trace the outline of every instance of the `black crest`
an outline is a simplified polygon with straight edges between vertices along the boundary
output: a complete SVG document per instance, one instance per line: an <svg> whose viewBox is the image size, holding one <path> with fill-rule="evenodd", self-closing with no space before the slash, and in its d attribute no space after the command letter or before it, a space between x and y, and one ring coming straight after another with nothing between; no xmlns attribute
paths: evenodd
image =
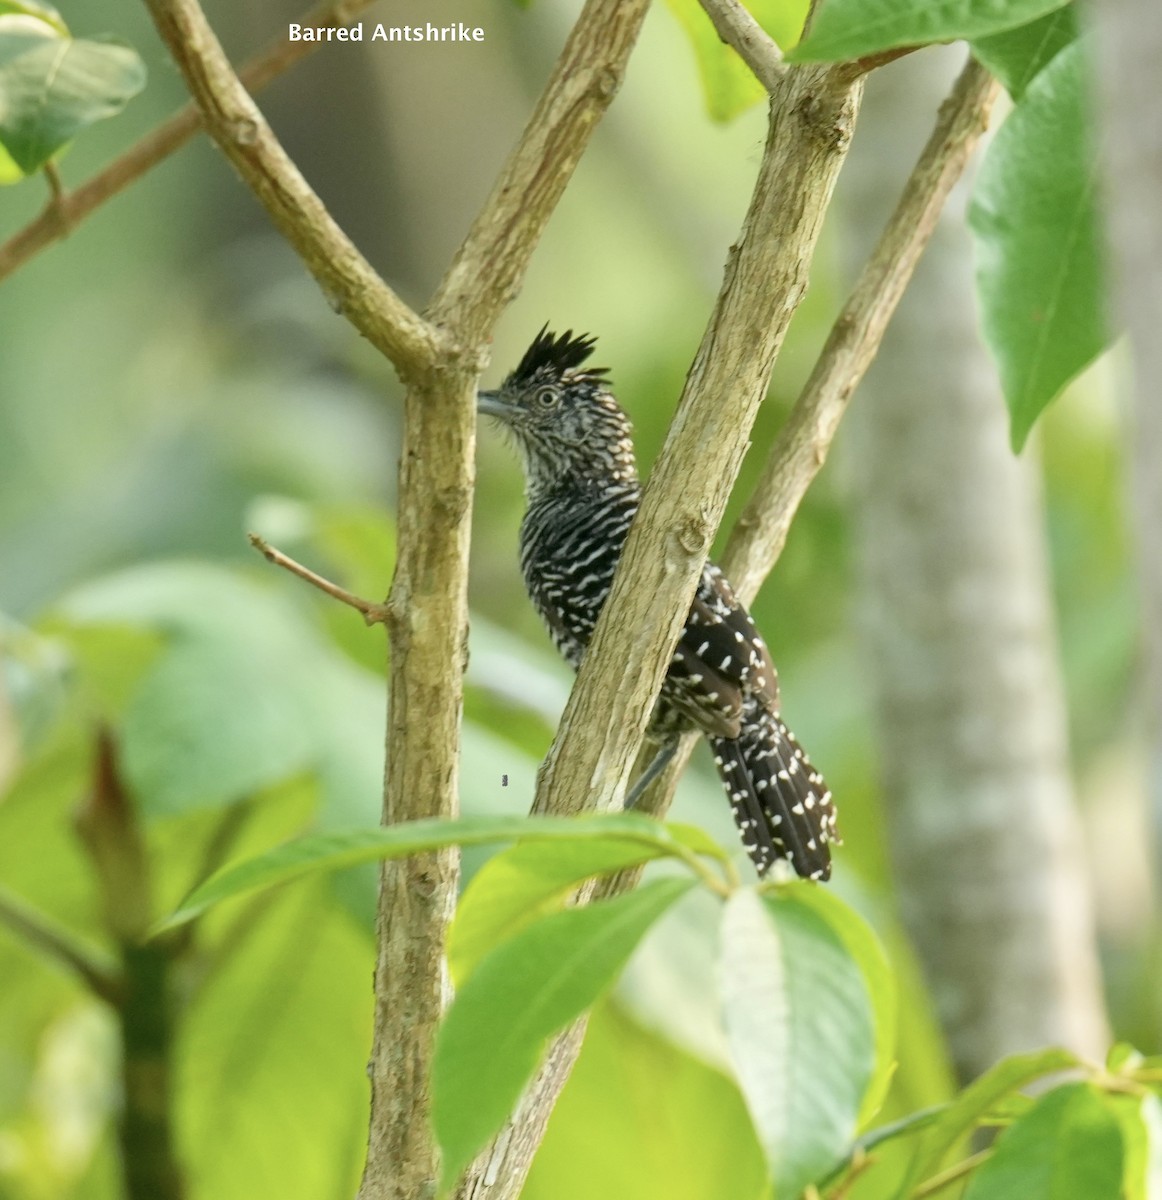
<svg viewBox="0 0 1162 1200"><path fill-rule="evenodd" d="M547 323L537 335L512 374L511 379L518 382L530 380L539 373L550 373L561 378L567 372L576 370L591 356L597 339L586 335L574 336L571 329L559 336L549 331ZM599 377L606 374L606 368L591 368L582 373L587 377Z"/></svg>

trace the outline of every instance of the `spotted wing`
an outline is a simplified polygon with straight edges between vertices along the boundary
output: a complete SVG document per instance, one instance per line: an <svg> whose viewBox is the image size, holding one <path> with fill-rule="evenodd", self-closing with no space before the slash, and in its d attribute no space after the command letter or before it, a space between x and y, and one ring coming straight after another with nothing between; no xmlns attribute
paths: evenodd
<svg viewBox="0 0 1162 1200"><path fill-rule="evenodd" d="M730 737L738 737L745 698L753 695L764 710L775 713L778 707L777 675L766 646L746 609L736 598L728 581L716 566L707 563L670 668L666 698L707 733Z"/></svg>

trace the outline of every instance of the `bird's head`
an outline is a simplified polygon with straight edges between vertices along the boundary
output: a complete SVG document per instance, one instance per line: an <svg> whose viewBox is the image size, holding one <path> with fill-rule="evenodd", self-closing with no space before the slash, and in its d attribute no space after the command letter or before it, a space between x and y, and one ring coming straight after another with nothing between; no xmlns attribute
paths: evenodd
<svg viewBox="0 0 1162 1200"><path fill-rule="evenodd" d="M630 422L610 392L605 368L587 368L583 365L591 354L596 340L567 331L558 337L545 327L540 331L514 371L508 375L498 390L478 392L478 411L500 420L513 434L522 452L530 496L551 488L593 481L599 482L636 480Z"/></svg>

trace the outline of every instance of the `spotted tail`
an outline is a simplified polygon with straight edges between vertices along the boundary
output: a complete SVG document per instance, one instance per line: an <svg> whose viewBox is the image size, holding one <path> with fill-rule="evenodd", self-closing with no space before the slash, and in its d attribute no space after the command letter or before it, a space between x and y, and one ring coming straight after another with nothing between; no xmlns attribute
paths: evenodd
<svg viewBox="0 0 1162 1200"><path fill-rule="evenodd" d="M780 716L766 711L752 697L744 710L741 736L737 738L711 737L711 747L744 845L760 876L764 876L777 858L788 858L799 877L827 880L831 873L830 844L839 842L831 793Z"/></svg>

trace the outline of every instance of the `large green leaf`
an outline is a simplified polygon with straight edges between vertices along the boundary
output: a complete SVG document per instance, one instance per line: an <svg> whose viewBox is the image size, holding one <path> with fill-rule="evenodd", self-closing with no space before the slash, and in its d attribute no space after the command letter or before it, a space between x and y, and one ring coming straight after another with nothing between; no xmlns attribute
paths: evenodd
<svg viewBox="0 0 1162 1200"><path fill-rule="evenodd" d="M682 27L693 48L710 115L719 122L728 120L763 98L765 90L735 51L721 40L698 0L667 0L667 4ZM807 0L750 0L746 7L783 50L795 44L803 25L808 7Z"/></svg>
<svg viewBox="0 0 1162 1200"><path fill-rule="evenodd" d="M1014 100L1020 99L1034 78L1062 50L1077 39L1080 31L1075 3L1069 4L1030 23L1002 33L975 39L972 46L975 57L1001 81Z"/></svg>
<svg viewBox="0 0 1162 1200"><path fill-rule="evenodd" d="M895 973L877 936L860 914L831 891L803 881L788 885L784 893L793 895L796 901L814 910L822 917L860 969L873 1007L875 1042L875 1073L864 1096L859 1115L859 1126L864 1126L881 1108L889 1090L896 1066L897 992Z"/></svg>
<svg viewBox="0 0 1162 1200"><path fill-rule="evenodd" d="M737 1086L719 1070L686 1053L629 1017L613 999L595 1005L588 1023L583 1049L559 1100L520 1200L623 1200L770 1200L766 1169Z"/></svg>
<svg viewBox="0 0 1162 1200"><path fill-rule="evenodd" d="M737 1074L779 1195L793 1198L839 1163L855 1136L859 1114L875 1073L876 1039L872 1002L860 966L820 912L791 889L762 897L749 890L736 891L726 906L722 931L721 985L724 1019Z"/></svg>
<svg viewBox="0 0 1162 1200"><path fill-rule="evenodd" d="M166 815L226 804L317 764L323 756L324 711L336 667L334 655L308 621L275 590L254 585L241 576L206 565L177 563L134 569L91 583L65 599L60 616L76 625L133 625L161 633L166 645L125 710L119 734L125 771L136 798L149 815Z"/></svg>
<svg viewBox="0 0 1162 1200"><path fill-rule="evenodd" d="M1077 1057L1065 1049L1051 1049L1012 1056L1001 1061L965 1089L922 1136L910 1169L897 1193L897 1200L906 1200L917 1183L936 1172L955 1145L975 1128L980 1121L1002 1100L1035 1081L1078 1065Z"/></svg>
<svg viewBox="0 0 1162 1200"><path fill-rule="evenodd" d="M118 43L71 39L43 19L22 15L0 15L0 142L25 175L37 170L89 124L114 115L145 86L145 66L134 50Z"/></svg>
<svg viewBox="0 0 1162 1200"><path fill-rule="evenodd" d="M364 1064L371 1037L372 1006L366 985L374 966L373 942L349 920L319 879L317 884L272 898L272 904L243 918L246 932L235 954L214 954L221 943L202 942L216 968L195 992L177 1043L174 1095L185 1164L197 1185L194 1195L220 1200L354 1197L366 1141L368 1093Z"/></svg>
<svg viewBox="0 0 1162 1200"><path fill-rule="evenodd" d="M460 900L448 936L448 958L454 981L461 987L474 969L499 943L562 905L577 885L593 876L614 872L665 855L661 846L609 839L600 841L524 842L493 856L478 872Z"/></svg>
<svg viewBox="0 0 1162 1200"><path fill-rule="evenodd" d="M1063 387L1102 351L1108 340L1104 289L1102 239L1097 207L1097 174L1090 143L1084 42L1076 42L1062 51L1038 74L997 135L982 164L968 219L976 242L978 287L985 338L998 365L1010 416L1013 447L1020 449L1038 415Z"/></svg>
<svg viewBox="0 0 1162 1200"><path fill-rule="evenodd" d="M432 1074L432 1114L443 1157L441 1190L450 1188L474 1156L507 1119L534 1070L546 1039L581 1015L608 989L649 927L694 884L692 880L679 878L656 881L621 897L555 913L534 923L488 956L462 988L446 1016L438 1036Z"/></svg>
<svg viewBox="0 0 1162 1200"><path fill-rule="evenodd" d="M983 37L1022 25L1063 6L1068 0L893 0L824 0L809 34L790 57L799 61L835 61L854 59L892 48Z"/></svg>
<svg viewBox="0 0 1162 1200"><path fill-rule="evenodd" d="M1123 1148L1118 1119L1089 1084L1079 1083L1060 1086L1042 1097L1032 1109L1000 1137L994 1153L973 1175L965 1192L965 1200L1122 1200Z"/></svg>
<svg viewBox="0 0 1162 1200"><path fill-rule="evenodd" d="M509 841L603 841L632 842L643 848L639 862L658 855L654 851L681 857L688 853L678 836L667 827L637 812L575 818L559 817L481 816L449 821L429 820L305 837L221 871L199 886L160 928L168 928L187 922L214 904L231 897L280 884L313 872L335 870L371 861L397 858L452 845L478 845Z"/></svg>

